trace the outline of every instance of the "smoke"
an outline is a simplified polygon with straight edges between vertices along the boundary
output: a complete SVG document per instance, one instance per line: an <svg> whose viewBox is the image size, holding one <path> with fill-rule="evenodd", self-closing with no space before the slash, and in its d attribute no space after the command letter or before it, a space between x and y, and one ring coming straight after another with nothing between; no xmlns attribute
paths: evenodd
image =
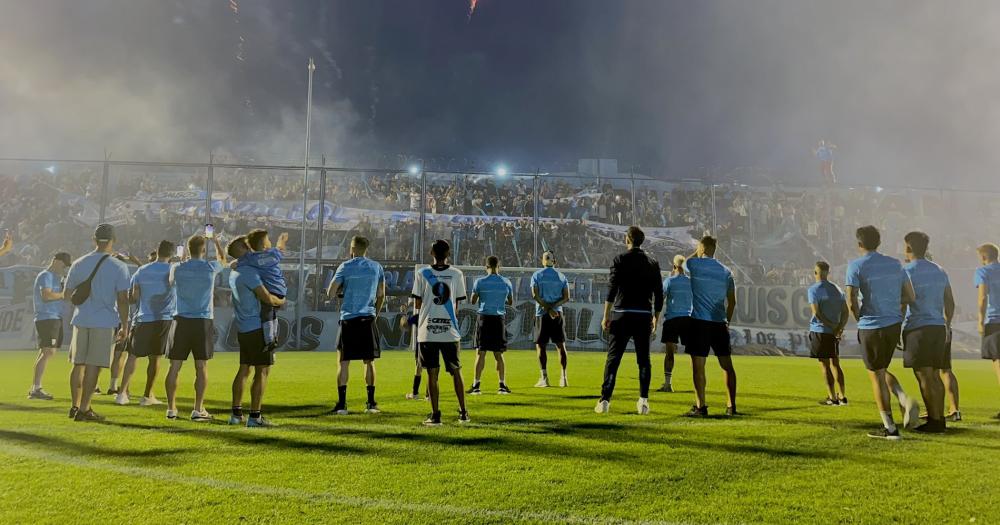
<svg viewBox="0 0 1000 525"><path fill-rule="evenodd" d="M249 0L240 1L238 13L227 2L206 3L94 0L86 2L24 2L0 0L0 83L0 156L101 158L106 148L117 159L205 161L212 150L262 162L300 162L304 151L306 64L310 51L295 46L296 20ZM351 102L337 95L335 85L316 86L313 116L313 151L333 157L346 155L364 145L354 130L360 120ZM316 38L311 41L321 54L321 68L333 69L332 78L343 77L332 51Z"/></svg>

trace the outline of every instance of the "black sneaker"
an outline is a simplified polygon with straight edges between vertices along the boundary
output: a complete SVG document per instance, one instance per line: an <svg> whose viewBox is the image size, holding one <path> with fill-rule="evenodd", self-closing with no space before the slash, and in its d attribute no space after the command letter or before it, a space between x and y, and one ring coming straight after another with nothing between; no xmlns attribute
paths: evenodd
<svg viewBox="0 0 1000 525"><path fill-rule="evenodd" d="M69 411L69 419L75 419L76 416L79 411L78 407L72 407Z"/></svg>
<svg viewBox="0 0 1000 525"><path fill-rule="evenodd" d="M101 387L95 387L94 393L100 395L102 392L100 388Z"/></svg>
<svg viewBox="0 0 1000 525"><path fill-rule="evenodd" d="M53 400L53 396L42 389L38 388L39 389L32 389L28 395L28 399L33 400Z"/></svg>
<svg viewBox="0 0 1000 525"><path fill-rule="evenodd" d="M441 412L434 412L429 415L423 422L423 426L441 426Z"/></svg>
<svg viewBox="0 0 1000 525"><path fill-rule="evenodd" d="M100 422L105 420L105 418L99 415L91 409L89 411L83 412L78 411L74 417L74 421L79 422Z"/></svg>
<svg viewBox="0 0 1000 525"><path fill-rule="evenodd" d="M472 387L467 390L466 393L472 395L480 395L481 393L480 384L477 382L472 385Z"/></svg>
<svg viewBox="0 0 1000 525"><path fill-rule="evenodd" d="M831 398L826 398L826 399L819 402L819 405L824 406L839 406L840 402Z"/></svg>
<svg viewBox="0 0 1000 525"><path fill-rule="evenodd" d="M111 396L115 396L119 393L119 389L116 388L112 389L109 388L106 392L105 394Z"/></svg>
<svg viewBox="0 0 1000 525"><path fill-rule="evenodd" d="M370 403L366 402L365 409L365 414L378 414L381 412L376 402L372 402Z"/></svg>
<svg viewBox="0 0 1000 525"><path fill-rule="evenodd" d="M333 409L328 413L334 415L348 415L348 412L346 408L346 405L341 403L337 403Z"/></svg>
<svg viewBox="0 0 1000 525"><path fill-rule="evenodd" d="M956 411L949 414L945 417L946 420L952 422L957 422L962 421L962 416L960 411Z"/></svg>
<svg viewBox="0 0 1000 525"><path fill-rule="evenodd" d="M498 387L498 394L505 395L510 394L512 391L508 388L506 384L502 383L500 383Z"/></svg>
<svg viewBox="0 0 1000 525"><path fill-rule="evenodd" d="M657 391L660 392L668 393L672 393L673 391L672 385L664 383Z"/></svg>
<svg viewBox="0 0 1000 525"><path fill-rule="evenodd" d="M725 413L726 416L729 417L741 416L742 414L735 409L735 407L727 407Z"/></svg>
<svg viewBox="0 0 1000 525"><path fill-rule="evenodd" d="M689 412L683 414L684 417L697 418L707 417L708 413L707 406L702 407L692 406Z"/></svg>
<svg viewBox="0 0 1000 525"><path fill-rule="evenodd" d="M838 402L839 402L839 404L844 406L848 405L848 399L845 397L841 397Z"/></svg>
<svg viewBox="0 0 1000 525"><path fill-rule="evenodd" d="M883 426L875 430L868 433L867 436L872 438L879 439L893 440L893 441L902 439L897 428L895 431L890 432L888 429Z"/></svg>
<svg viewBox="0 0 1000 525"><path fill-rule="evenodd" d="M463 424L467 423L471 421L469 417L468 412L467 410L463 411L459 411L459 414L458 423Z"/></svg>
<svg viewBox="0 0 1000 525"><path fill-rule="evenodd" d="M939 420L927 419L929 420L925 423L916 427L913 431L925 433L944 433L946 430L946 425L945 420Z"/></svg>

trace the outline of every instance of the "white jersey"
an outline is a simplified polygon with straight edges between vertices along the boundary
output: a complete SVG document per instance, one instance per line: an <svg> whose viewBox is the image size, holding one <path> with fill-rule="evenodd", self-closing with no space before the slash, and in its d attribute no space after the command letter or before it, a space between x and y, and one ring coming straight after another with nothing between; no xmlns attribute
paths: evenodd
<svg viewBox="0 0 1000 525"><path fill-rule="evenodd" d="M457 302L466 299L466 291L463 271L447 265L423 267L415 273L412 296L421 300L422 304L418 313L417 334L417 342L458 342L461 337L458 327Z"/></svg>

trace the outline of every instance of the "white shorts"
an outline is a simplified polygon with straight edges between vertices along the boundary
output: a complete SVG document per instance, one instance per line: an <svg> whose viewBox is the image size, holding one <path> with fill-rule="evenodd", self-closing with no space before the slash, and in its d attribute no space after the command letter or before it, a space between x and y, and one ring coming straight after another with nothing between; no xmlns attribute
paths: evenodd
<svg viewBox="0 0 1000 525"><path fill-rule="evenodd" d="M70 354L70 359L74 365L87 365L107 368L111 366L115 343L115 329L109 328L86 328L73 326Z"/></svg>

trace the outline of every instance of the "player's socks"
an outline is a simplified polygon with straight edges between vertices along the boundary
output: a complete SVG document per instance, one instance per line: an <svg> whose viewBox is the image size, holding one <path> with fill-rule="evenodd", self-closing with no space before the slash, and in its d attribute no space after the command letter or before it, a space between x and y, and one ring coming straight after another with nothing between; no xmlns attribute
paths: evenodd
<svg viewBox="0 0 1000 525"><path fill-rule="evenodd" d="M665 379L664 384L667 387L671 387L672 389L672 372L667 372L663 375L665 375Z"/></svg>
<svg viewBox="0 0 1000 525"><path fill-rule="evenodd" d="M42 385L40 384L33 384L31 390L32 391L37 391L42 389Z"/></svg>
<svg viewBox="0 0 1000 525"><path fill-rule="evenodd" d="M890 433L896 432L897 428L893 420L891 412L879 412L884 426Z"/></svg>
<svg viewBox="0 0 1000 525"><path fill-rule="evenodd" d="M337 406L346 406L346 400L347 386L343 385L338 387L338 401Z"/></svg>
<svg viewBox="0 0 1000 525"><path fill-rule="evenodd" d="M241 406L233 406L232 409L232 415L235 417L239 418L243 417L243 413L242 408Z"/></svg>
<svg viewBox="0 0 1000 525"><path fill-rule="evenodd" d="M541 374L541 379L548 379L547 372L547 370L543 368L540 370Z"/></svg>
<svg viewBox="0 0 1000 525"><path fill-rule="evenodd" d="M109 390L117 390L118 385L117 384L117 378L111 378L109 386Z"/></svg>
<svg viewBox="0 0 1000 525"><path fill-rule="evenodd" d="M412 393L415 398L419 395L419 389L421 381L422 376L418 374L414 376L412 388Z"/></svg>
<svg viewBox="0 0 1000 525"><path fill-rule="evenodd" d="M261 411L255 411L251 410L250 412L250 416L248 416L252 419L260 419L261 417Z"/></svg>
<svg viewBox="0 0 1000 525"><path fill-rule="evenodd" d="M375 386L367 386L367 400L370 405L372 405L376 404L375 399Z"/></svg>

